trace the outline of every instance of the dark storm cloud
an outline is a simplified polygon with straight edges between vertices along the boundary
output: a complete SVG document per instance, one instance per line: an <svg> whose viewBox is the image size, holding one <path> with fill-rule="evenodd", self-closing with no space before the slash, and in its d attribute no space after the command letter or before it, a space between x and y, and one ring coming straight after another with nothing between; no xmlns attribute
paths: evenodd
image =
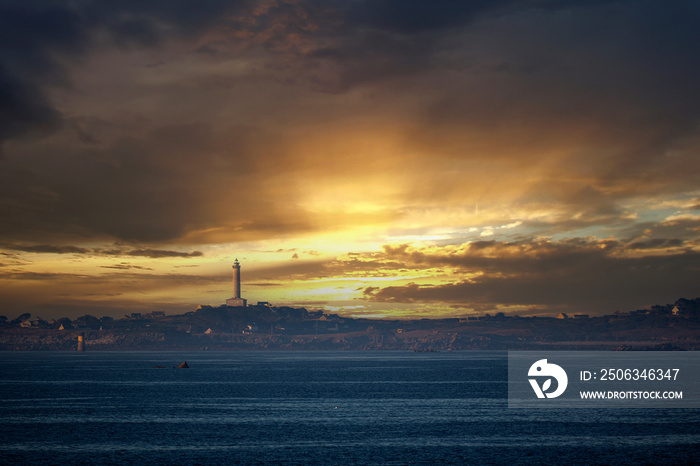
<svg viewBox="0 0 700 466"><path fill-rule="evenodd" d="M72 254L98 256L120 256L145 257L153 259L166 258L190 258L203 256L203 253L199 251L192 251L188 252L158 249L138 249L118 247L111 249L103 249L99 248L93 249L86 248L69 245L31 245L21 244L5 243L0 246L9 250L33 253L50 254ZM11 255L4 253L0 253L9 256Z"/></svg>
<svg viewBox="0 0 700 466"><path fill-rule="evenodd" d="M372 287L363 291L369 299L388 302L417 302L450 303L468 307L482 307L489 304L496 305L536 306L542 309L555 309L573 312L608 313L623 308L671 302L679 298L696 294L700 254L691 252L633 257L620 255L620 244L612 242L577 240L558 243L532 242L510 243L488 242L474 243L460 253L444 254L414 251L403 248L387 248L386 253L391 259L400 256L418 264L442 264L460 268L465 272L481 272L479 276L458 282L439 285L421 285L413 283L404 286Z"/></svg>
<svg viewBox="0 0 700 466"><path fill-rule="evenodd" d="M0 3L0 58L3 65L0 71L0 142L27 133L55 129L61 122L60 112L54 108L47 97L46 88L58 84L69 85L66 69L67 65L86 56L100 45L97 32L104 31L110 42L121 48L152 47L171 37L195 37L213 28L224 26L248 38L258 35L268 48L283 52L288 49L282 45L292 36L327 36L341 24L345 35L363 37L357 31L368 29L375 32L355 43L349 50L342 40L331 47L318 49L313 53L319 56L338 56L350 59L350 54L374 48L373 54L396 64L395 55L415 56L422 55L419 41L397 42L389 37L395 33L407 37L466 26L481 13L512 2L505 1L445 2L401 1L333 3L294 1L283 1L260 5L255 2L210 1L197 3L174 1L126 1L110 2L90 1L70 2L54 1L41 3L6 0Z"/></svg>
<svg viewBox="0 0 700 466"><path fill-rule="evenodd" d="M355 116L342 103L324 105L329 114L304 113L294 95L314 90L339 93L363 88L378 93L376 109L389 109L417 98L414 110L396 116L421 130L405 134L407 148L436 157L481 160L501 159L509 165L541 163L545 153L565 152L577 160L553 162L553 176L522 191L519 204L533 209L552 204L581 215L571 226L608 223L624 214L616 201L632 193L680 191L700 184L696 160L686 156L666 157L679 141L696 129L700 113L699 15L697 2L625 1L558 2L554 1L373 1L186 2L164 1L0 2L0 142L57 128L62 123L61 108L49 98L55 86L70 86L73 66L108 51L156 50L173 39L182 40L213 57L222 56L227 42L242 56L257 59L254 73L246 78L260 84L285 83L284 97L269 115L260 97L258 115L246 115L246 124L218 123L218 115L241 105L246 96L233 91L242 83L226 76L209 76L144 88L138 97L157 95L164 103L184 102L180 124L161 124L158 113L144 117L131 127L119 127L111 107L104 121L78 114L63 122L79 141L21 152L0 173L0 235L43 242L48 235L104 237L147 242L181 239L194 231L206 231L191 241L239 241L314 230L318 224L286 188L261 184L271 172L288 173L291 181L298 173L297 160L285 145L285 124L298 119L313 127L325 122L326 114ZM213 81L232 92L222 94L224 110L188 111L186 100L197 101L199 91ZM417 204L434 191L439 204L445 195L440 177L426 172L427 189L415 190ZM330 168L317 176L337 176ZM245 198L231 194L234 185ZM165 54L155 62L169 64ZM310 163L326 167L327 160Z"/></svg>
<svg viewBox="0 0 700 466"><path fill-rule="evenodd" d="M97 46L96 31L106 31L113 42L120 47L140 47L153 46L170 34L196 34L222 19L222 15L239 11L246 2L209 1L196 4L186 2L158 1L141 2L121 1L110 2L94 1L67 2L63 1L31 2L5 0L0 3L0 60L0 145L8 139L29 133L56 129L61 123L61 114L50 103L46 93L47 87L60 84L69 85L65 65L84 57Z"/></svg>
<svg viewBox="0 0 700 466"><path fill-rule="evenodd" d="M504 35L502 42L512 42L513 49L495 50L509 70L533 70L525 74L538 79L542 85L562 97L570 97L573 90L633 95L663 106L670 96L674 114L692 112L698 95L689 84L697 81L699 66L694 58L700 47L697 40L699 20L697 3L689 1L667 2L622 2L593 1L589 2L510 1L440 2L390 0L386 1L330 2L281 1L268 4L265 10L254 2L234 2L216 1L198 3L163 1L139 2L50 2L34 3L5 1L0 6L0 37L4 69L0 75L3 103L2 138L12 137L33 127L50 126L58 121L59 115L46 99L45 87L65 79L64 61L83 57L97 46L96 30L106 31L111 41L120 47L151 47L172 36L196 36L213 28L225 26L249 38L257 34L271 43L288 40L292 35L326 39L327 46L311 47L310 56L336 58L349 86L355 76L363 81L385 73L380 61L407 71L410 66L400 64L414 57L416 69L451 67L456 63L436 59L445 43L439 41L463 30L480 17L531 14L534 27L543 27L536 36L531 30L515 31L529 35L517 38ZM579 66L572 66L565 56L580 54ZM536 13L541 10L555 16L548 21ZM564 27L555 28L555 20L566 20ZM455 60L464 63L465 56L457 53Z"/></svg>
<svg viewBox="0 0 700 466"><path fill-rule="evenodd" d="M405 34L413 34L465 26L481 13L512 2L495 0L479 0L467 2L449 0L443 1L405 0L371 1L352 2L346 19L348 25L355 27L367 27Z"/></svg>
<svg viewBox="0 0 700 466"><path fill-rule="evenodd" d="M597 124L591 128L599 142L636 138L620 148L629 152L619 154L622 158L602 168L641 171L644 165L634 165L632 161L657 156L680 136L696 128L700 91L693 84L700 76L700 66L694 58L700 51L698 36L700 17L697 2L677 2L671 6L664 2L615 3L589 6L585 3L559 5L556 10L539 13L533 8L544 4L532 2L522 4L521 18L504 17L491 20L492 33L482 29L478 35L470 36L473 42L462 42L463 51L454 55L454 59L468 65L476 72L484 74L491 82L481 95L453 93L454 89L448 88L444 102L437 104L429 117L449 124L451 120L480 125L487 129L497 123L519 122L524 124L551 121L553 131L562 131L572 124ZM557 134L547 134L550 139L557 140Z"/></svg>
<svg viewBox="0 0 700 466"><path fill-rule="evenodd" d="M44 86L64 80L63 68L57 62L58 56L66 54L73 55L84 53L86 38L82 21L74 11L56 4L47 3L43 5L7 1L0 4L0 43L4 44L0 50L0 131L0 148L3 141L30 131L40 131L57 127L61 117L49 102L44 91Z"/></svg>
<svg viewBox="0 0 700 466"><path fill-rule="evenodd" d="M439 57L442 38L461 28L465 28L483 13L495 10L513 1L477 1L467 2L441 1L433 2L418 0L390 0L384 1L336 2L333 10L340 19L332 40L326 45L317 48L308 53L308 58L326 60L334 63L338 77L324 77L315 81L321 91L342 92L362 84L386 80L392 77L404 77L452 66ZM325 36L326 31L321 31L318 35Z"/></svg>
<svg viewBox="0 0 700 466"><path fill-rule="evenodd" d="M308 56L312 58L326 58L335 60L344 72L351 73L353 68L359 67L357 78L384 77L391 66L399 66L399 71L416 72L421 67L441 67L445 62L429 56L442 54L438 47L446 45L440 42L440 37L448 37L455 32L466 29L476 20L485 16L502 14L510 10L528 9L529 4L512 0L481 0L466 2L451 1L395 0L346 2L341 0L334 2L301 2L307 13L314 12L313 18L314 22L313 35L320 40L317 47L312 48ZM352 79L348 79L346 84L353 85Z"/></svg>
<svg viewBox="0 0 700 466"><path fill-rule="evenodd" d="M28 82L18 80L9 73L4 67L0 67L0 144L7 139L21 135L30 131L42 132L57 128L60 118L58 112L53 109L39 87Z"/></svg>
<svg viewBox="0 0 700 466"><path fill-rule="evenodd" d="M73 246L43 245L3 245L3 247L18 251L37 253L64 254L85 254L90 253L89 249Z"/></svg>

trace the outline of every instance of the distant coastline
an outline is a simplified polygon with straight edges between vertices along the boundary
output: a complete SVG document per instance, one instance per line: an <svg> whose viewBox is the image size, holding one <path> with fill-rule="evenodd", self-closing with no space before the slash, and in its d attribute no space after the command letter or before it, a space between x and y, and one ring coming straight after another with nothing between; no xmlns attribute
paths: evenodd
<svg viewBox="0 0 700 466"><path fill-rule="evenodd" d="M0 351L76 351L78 336L83 336L85 351L154 350L403 350L410 351L513 350L700 350L700 298L691 300L682 299L671 305L655 306L651 309L605 316L581 316L577 318L518 317L499 314L460 319L389 320L347 318L321 311L310 312L303 308L275 307L267 305L241 307L227 306L201 306L196 310L185 314L168 316L163 313L135 314L118 319L83 316L73 321L65 319L51 323L29 319L5 321L0 329Z"/></svg>

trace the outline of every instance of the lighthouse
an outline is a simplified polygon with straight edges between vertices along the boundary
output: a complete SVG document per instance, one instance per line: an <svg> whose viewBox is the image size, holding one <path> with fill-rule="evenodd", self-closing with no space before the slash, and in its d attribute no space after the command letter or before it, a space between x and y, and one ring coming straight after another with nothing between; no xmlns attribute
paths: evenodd
<svg viewBox="0 0 700 466"><path fill-rule="evenodd" d="M233 270L233 297L226 300L226 305L236 307L245 307L247 303L247 300L241 298L241 289L240 270L241 266L237 258L232 266Z"/></svg>
<svg viewBox="0 0 700 466"><path fill-rule="evenodd" d="M232 266L233 270L233 298L241 299L240 288L240 264L237 258Z"/></svg>

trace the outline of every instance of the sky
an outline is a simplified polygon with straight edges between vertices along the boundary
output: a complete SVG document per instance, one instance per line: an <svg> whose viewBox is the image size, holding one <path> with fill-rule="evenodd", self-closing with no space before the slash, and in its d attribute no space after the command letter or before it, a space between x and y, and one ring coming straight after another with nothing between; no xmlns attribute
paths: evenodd
<svg viewBox="0 0 700 466"><path fill-rule="evenodd" d="M236 257L241 263L242 293L249 302L320 309L350 317L435 318L490 314L555 315L560 312L597 315L639 309L700 296L700 7L699 1L434 0L88 1L0 1L0 314L12 318L26 311L45 319L88 314L98 316L157 310L172 314L194 310L198 304L221 305L231 296L231 267Z"/></svg>

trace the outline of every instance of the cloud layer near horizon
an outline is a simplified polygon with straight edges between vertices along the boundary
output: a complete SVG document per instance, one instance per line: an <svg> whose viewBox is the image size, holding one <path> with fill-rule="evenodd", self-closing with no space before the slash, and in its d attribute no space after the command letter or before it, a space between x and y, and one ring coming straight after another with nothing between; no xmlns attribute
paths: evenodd
<svg viewBox="0 0 700 466"><path fill-rule="evenodd" d="M355 297L368 306L431 303L470 310L509 305L553 309L603 307L671 301L698 291L686 275L693 272L700 221L700 62L700 6L694 1L525 1L442 2L398 1L322 2L273 0L260 2L90 2L0 2L0 231L2 250L23 258L0 261L16 278L40 254L114 259L94 263L94 275L125 267L123 261L137 256L151 261L219 257L276 243L314 249L317 242L332 244L307 278L333 270L333 277L352 277L354 272L343 254L356 253L387 275L401 275L402 266L388 269L383 255L405 242L415 248L468 248L472 266L451 266L439 283L419 282L377 286ZM286 265L261 259L253 276L285 286ZM480 264L473 245L489 239L512 252L513 260L492 257ZM597 300L587 290L600 286L597 266L610 271L610 289ZM538 247L547 244L567 266L554 269ZM168 288L167 274L152 263L138 262L144 275L152 268ZM352 235L367 238L367 250L356 240L345 242ZM526 263L531 272L512 268ZM546 291L555 282L557 293Z"/></svg>

